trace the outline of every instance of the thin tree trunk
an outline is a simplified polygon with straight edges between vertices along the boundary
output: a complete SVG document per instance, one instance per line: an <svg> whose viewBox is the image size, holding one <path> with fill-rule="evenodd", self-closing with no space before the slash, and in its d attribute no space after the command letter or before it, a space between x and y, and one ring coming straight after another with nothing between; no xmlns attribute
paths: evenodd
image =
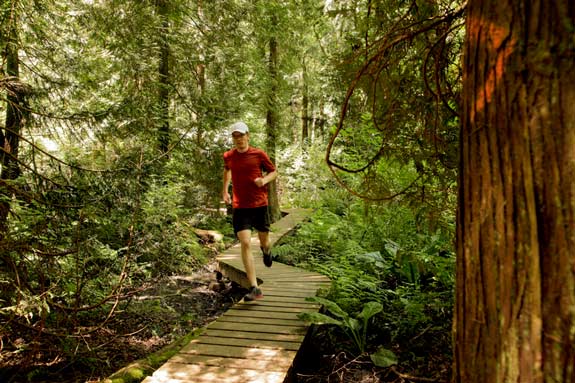
<svg viewBox="0 0 575 383"><path fill-rule="evenodd" d="M454 383L575 382L575 107L575 49L573 42L575 11L572 0L543 1L495 0L469 1L467 12L467 31L464 60L463 109L461 137L461 156L457 226L457 288L454 330L455 346Z"/></svg>
<svg viewBox="0 0 575 383"><path fill-rule="evenodd" d="M310 118L309 107L308 82L307 70L305 60L302 65L303 69L302 82L303 82L302 89L302 139L302 147L305 146L309 138L309 124Z"/></svg>
<svg viewBox="0 0 575 383"><path fill-rule="evenodd" d="M158 0L157 5L157 9L158 13L161 18L161 25L159 37L160 47L160 55L158 72L159 74L159 87L158 100L160 111L160 120L158 133L159 145L161 153L168 153L170 141L169 136L170 131L169 120L169 88L170 84L169 61L169 51L168 34L169 30L168 13L168 0Z"/></svg>
<svg viewBox="0 0 575 383"><path fill-rule="evenodd" d="M205 97L206 87L206 66L205 61L206 53L206 49L203 43L198 41L197 46L198 50L199 62L196 66L197 80L197 89L199 93L199 98L202 99ZM203 123L205 112L201 113L198 113L197 120L197 127L196 142L197 150L202 150L205 146L203 139L204 130ZM197 4L197 16L198 20L204 20L204 13L203 2L199 1ZM219 197L217 199L219 202Z"/></svg>
<svg viewBox="0 0 575 383"><path fill-rule="evenodd" d="M7 228L7 220L11 207L9 201L12 193L5 181L15 179L19 176L21 171L18 163L19 139L23 125L27 122L28 108L26 100L27 90L25 86L20 82L19 75L19 63L16 26L13 19L8 28L8 38L3 55L6 64L5 68L7 77L5 81L7 94L5 125L4 133L0 131L1 157L2 170L0 176L0 194L3 198L0 201L0 241L5 235Z"/></svg>
<svg viewBox="0 0 575 383"><path fill-rule="evenodd" d="M272 162L276 163L276 147L279 119L277 111L278 83L278 49L275 37L271 37L269 41L269 71L271 86L268 100L266 120L267 124L267 151ZM277 186L277 182L275 180L269 184L269 194L268 201L272 222L277 221L281 216Z"/></svg>

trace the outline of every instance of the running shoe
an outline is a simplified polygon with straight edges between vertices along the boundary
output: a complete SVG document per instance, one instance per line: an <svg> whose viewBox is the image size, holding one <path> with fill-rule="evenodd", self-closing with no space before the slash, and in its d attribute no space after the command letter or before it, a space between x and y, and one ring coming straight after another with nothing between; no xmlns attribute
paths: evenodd
<svg viewBox="0 0 575 383"><path fill-rule="evenodd" d="M245 301L252 301L263 298L263 294L261 289L257 287L253 286L255 287L251 287L250 291L245 295L244 300Z"/></svg>
<svg viewBox="0 0 575 383"><path fill-rule="evenodd" d="M262 246L261 248L263 255L263 262L265 266L270 267L272 266L273 261L272 257L272 253L271 248L266 252Z"/></svg>

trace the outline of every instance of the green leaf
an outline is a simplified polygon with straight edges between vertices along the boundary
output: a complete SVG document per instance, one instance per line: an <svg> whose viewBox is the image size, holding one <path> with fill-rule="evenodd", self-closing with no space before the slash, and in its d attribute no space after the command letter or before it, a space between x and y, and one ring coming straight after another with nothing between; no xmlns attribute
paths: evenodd
<svg viewBox="0 0 575 383"><path fill-rule="evenodd" d="M375 365L379 367L385 367L383 368L389 367L398 363L397 357L393 351L383 348L385 347L380 347L375 353L370 355L370 358Z"/></svg>
<svg viewBox="0 0 575 383"><path fill-rule="evenodd" d="M298 318L307 322L318 324L332 324L340 326L344 326L342 322L329 316L319 313L313 313L306 312L298 314Z"/></svg>
<svg viewBox="0 0 575 383"><path fill-rule="evenodd" d="M372 301L364 305L362 312L360 313L358 317L363 318L365 322L375 315L383 310L383 306L381 303Z"/></svg>
<svg viewBox="0 0 575 383"><path fill-rule="evenodd" d="M343 321L346 325L346 327L350 329L357 334L359 334L359 331L361 328L360 322L357 319L353 318L347 318Z"/></svg>
<svg viewBox="0 0 575 383"><path fill-rule="evenodd" d="M346 318L350 316L334 302L324 298L318 297L309 297L305 300L315 302L322 304L325 308L333 314L341 318Z"/></svg>

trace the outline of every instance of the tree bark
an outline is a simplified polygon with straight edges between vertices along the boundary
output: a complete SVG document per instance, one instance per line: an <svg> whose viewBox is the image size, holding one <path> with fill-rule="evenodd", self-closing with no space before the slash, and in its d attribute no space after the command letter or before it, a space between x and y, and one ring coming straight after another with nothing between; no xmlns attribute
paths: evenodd
<svg viewBox="0 0 575 383"><path fill-rule="evenodd" d="M7 27L8 31L7 35L8 37L3 54L3 60L6 64L5 69L7 76L5 80L6 94L6 110L4 131L0 131L0 144L2 149L0 153L1 164L0 183L0 215L0 242L6 233L8 216L11 208L10 203L12 193L8 187L6 180L14 180L19 176L21 171L18 162L18 156L21 130L26 121L29 114L27 102L26 98L28 93L27 87L19 81L19 50L17 44L18 39L17 37L16 22L13 20Z"/></svg>
<svg viewBox="0 0 575 383"><path fill-rule="evenodd" d="M454 332L454 382L468 383L543 382L575 382L575 48L573 42L575 23L575 7L572 0L547 1L491 0L473 0L468 3L466 40L464 54L463 111L461 127L461 152L457 225L457 284Z"/></svg>
<svg viewBox="0 0 575 383"><path fill-rule="evenodd" d="M168 34L169 30L168 13L169 11L168 0L158 0L156 5L158 14L161 19L161 26L159 36L160 52L158 72L159 74L159 90L158 97L160 122L158 131L159 137L159 147L161 153L167 153L169 149L170 138L169 137L170 130L169 121L169 88L170 84L169 61L169 51Z"/></svg>
<svg viewBox="0 0 575 383"><path fill-rule="evenodd" d="M305 147L307 144L309 136L309 123L310 119L309 106L309 94L308 80L307 69L305 61L302 64L302 112L301 110L302 120L301 139L302 147Z"/></svg>
<svg viewBox="0 0 575 383"><path fill-rule="evenodd" d="M268 101L266 117L267 129L267 151L273 163L276 164L276 144L278 131L279 119L277 109L278 85L279 81L278 74L278 49L276 37L271 37L269 41L269 73L271 86ZM278 221L281 216L277 186L277 181L274 181L269 184L268 197L269 210L272 222Z"/></svg>

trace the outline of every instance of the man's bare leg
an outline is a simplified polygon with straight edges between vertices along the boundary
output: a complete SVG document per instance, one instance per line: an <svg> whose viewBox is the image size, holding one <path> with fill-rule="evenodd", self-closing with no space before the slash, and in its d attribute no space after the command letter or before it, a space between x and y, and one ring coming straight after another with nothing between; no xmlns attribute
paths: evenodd
<svg viewBox="0 0 575 383"><path fill-rule="evenodd" d="M269 232L258 232L258 234L260 242L260 246L262 250L263 254L263 261L265 266L270 267L271 267L273 262L272 258L271 249L271 245L269 237Z"/></svg>
<svg viewBox="0 0 575 383"><path fill-rule="evenodd" d="M249 281L251 285L256 287L258 286L257 281L254 263L251 251L251 230L242 230L237 233L237 236L240 242L241 246L241 255L245 270Z"/></svg>
<svg viewBox="0 0 575 383"><path fill-rule="evenodd" d="M258 234L260 245L263 249L268 250L270 249L270 245L269 232L258 232Z"/></svg>

